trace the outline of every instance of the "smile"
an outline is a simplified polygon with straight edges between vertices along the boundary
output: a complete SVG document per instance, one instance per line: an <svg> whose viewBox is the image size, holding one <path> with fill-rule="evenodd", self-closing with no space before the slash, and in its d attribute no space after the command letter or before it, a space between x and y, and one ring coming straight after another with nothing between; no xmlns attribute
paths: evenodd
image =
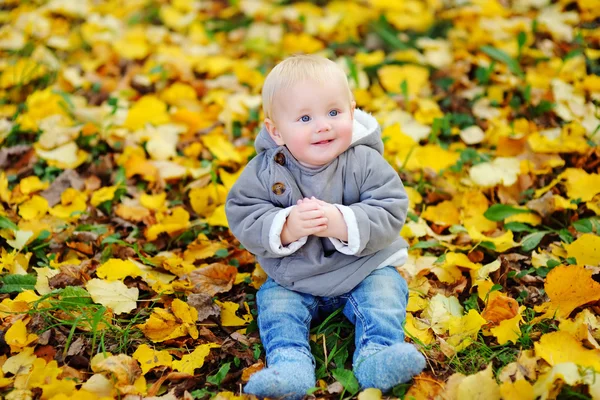
<svg viewBox="0 0 600 400"><path fill-rule="evenodd" d="M313 143L311 144L316 145L325 145L330 143L334 140L332 139L330 140L325 140Z"/></svg>

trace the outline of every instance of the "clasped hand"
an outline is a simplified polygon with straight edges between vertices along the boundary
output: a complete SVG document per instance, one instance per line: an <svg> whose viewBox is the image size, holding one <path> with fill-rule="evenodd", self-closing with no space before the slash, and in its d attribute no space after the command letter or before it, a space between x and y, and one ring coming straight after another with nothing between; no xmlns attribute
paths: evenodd
<svg viewBox="0 0 600 400"><path fill-rule="evenodd" d="M309 198L305 198L298 201L289 214L283 228L281 235L281 241L284 246L303 237L313 235L321 237L329 237L338 239L343 241L347 241L347 227L342 214L336 206L313 197Z"/></svg>

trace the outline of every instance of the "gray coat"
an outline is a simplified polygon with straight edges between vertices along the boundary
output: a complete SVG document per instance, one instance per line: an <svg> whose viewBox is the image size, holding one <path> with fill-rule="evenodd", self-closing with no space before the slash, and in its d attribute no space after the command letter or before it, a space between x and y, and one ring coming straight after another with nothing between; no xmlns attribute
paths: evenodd
<svg viewBox="0 0 600 400"><path fill-rule="evenodd" d="M226 203L226 213L230 229L246 249L253 253L266 273L279 284L292 290L320 296L336 296L349 292L368 275L401 252L405 253L408 245L399 235L407 214L408 198L398 174L382 156L383 146L380 127L373 116L357 109L354 115L353 140L350 148L329 164L318 168L306 167L297 162L285 146L277 146L263 127L255 142L257 154L247 165L228 195ZM311 196L336 205L342 212L349 229L349 244L334 239L309 236L282 248L279 236L289 210L300 199Z"/></svg>

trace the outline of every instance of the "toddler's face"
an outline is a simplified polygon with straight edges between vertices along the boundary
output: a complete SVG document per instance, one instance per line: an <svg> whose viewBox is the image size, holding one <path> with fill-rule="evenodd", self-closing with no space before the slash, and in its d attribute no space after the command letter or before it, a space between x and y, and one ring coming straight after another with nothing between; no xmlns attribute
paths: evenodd
<svg viewBox="0 0 600 400"><path fill-rule="evenodd" d="M353 115L355 103L350 103L346 87L338 82L331 81L323 84L309 80L296 84L288 93L277 93L274 106L273 119L265 119L265 125L274 141L279 145L286 145L290 152L301 164L312 167L316 167L328 164L347 149L351 143L352 137Z"/></svg>

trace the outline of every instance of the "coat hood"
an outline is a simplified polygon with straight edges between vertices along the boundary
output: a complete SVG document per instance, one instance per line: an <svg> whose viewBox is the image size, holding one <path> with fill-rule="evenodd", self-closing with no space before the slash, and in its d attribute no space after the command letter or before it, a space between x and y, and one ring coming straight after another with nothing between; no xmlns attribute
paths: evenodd
<svg viewBox="0 0 600 400"><path fill-rule="evenodd" d="M349 148L360 145L365 145L373 148L381 154L383 154L384 147L381 137L381 130L377 121L373 116L359 109L355 109L354 114L352 142ZM273 140L268 133L264 125L256 138L255 147L257 154L269 149L279 147Z"/></svg>

